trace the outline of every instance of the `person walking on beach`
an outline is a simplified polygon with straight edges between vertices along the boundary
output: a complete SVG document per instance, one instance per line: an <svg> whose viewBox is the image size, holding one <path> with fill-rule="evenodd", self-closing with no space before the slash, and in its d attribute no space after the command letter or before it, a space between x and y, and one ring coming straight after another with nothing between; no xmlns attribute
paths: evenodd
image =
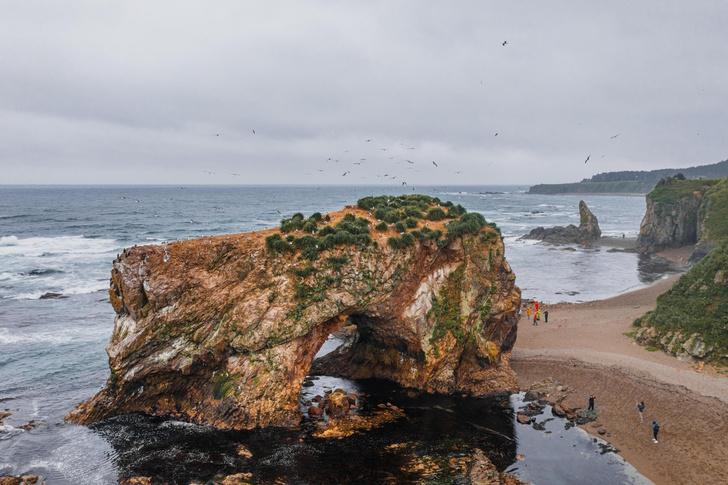
<svg viewBox="0 0 728 485"><path fill-rule="evenodd" d="M543 313L545 319L545 323L548 323L548 314L549 314L548 310L545 310Z"/></svg>
<svg viewBox="0 0 728 485"><path fill-rule="evenodd" d="M594 409L595 400L595 396L594 395L590 395L588 400L589 402L588 410L593 411Z"/></svg>
<svg viewBox="0 0 728 485"><path fill-rule="evenodd" d="M653 421L652 430L653 428L653 441L654 443L658 443L657 437L660 429L660 425L655 421Z"/></svg>
<svg viewBox="0 0 728 485"><path fill-rule="evenodd" d="M531 313L531 309L528 305L526 310L527 316L527 317L530 321Z"/></svg>
<svg viewBox="0 0 728 485"><path fill-rule="evenodd" d="M637 407L639 416L639 423L643 423L643 414L645 407L645 405L643 401L637 403Z"/></svg>

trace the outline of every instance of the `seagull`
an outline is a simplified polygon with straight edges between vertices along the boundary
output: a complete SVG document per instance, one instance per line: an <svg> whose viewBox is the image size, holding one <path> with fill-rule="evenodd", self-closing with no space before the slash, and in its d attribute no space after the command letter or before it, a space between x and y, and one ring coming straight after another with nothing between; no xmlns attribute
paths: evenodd
<svg viewBox="0 0 728 485"><path fill-rule="evenodd" d="M615 135L610 137L610 139L614 139L618 137L619 135L620 137L620 133L618 133Z"/></svg>
<svg viewBox="0 0 728 485"><path fill-rule="evenodd" d="M346 176L348 173L352 173L349 171L347 171L343 173L342 176Z"/></svg>
<svg viewBox="0 0 728 485"><path fill-rule="evenodd" d="M498 136L498 132L496 132L494 136Z"/></svg>
<svg viewBox="0 0 728 485"><path fill-rule="evenodd" d="M240 176L240 174L238 173L231 173L232 176Z"/></svg>
<svg viewBox="0 0 728 485"><path fill-rule="evenodd" d="M406 182L402 182L402 186L406 186L408 184Z"/></svg>
<svg viewBox="0 0 728 485"><path fill-rule="evenodd" d="M212 135L214 136L220 136L220 133L216 133L214 134Z"/></svg>
<svg viewBox="0 0 728 485"><path fill-rule="evenodd" d="M405 160L407 159L403 160L408 163L412 164L415 163L409 160Z"/></svg>
<svg viewBox="0 0 728 485"><path fill-rule="evenodd" d="M434 161L432 161L432 164L436 167L438 167L437 163Z"/></svg>
<svg viewBox="0 0 728 485"><path fill-rule="evenodd" d="M373 140L371 139L366 139L365 142L370 142Z"/></svg>
<svg viewBox="0 0 728 485"><path fill-rule="evenodd" d="M590 154L589 157L588 155L584 162L586 164L590 158Z"/></svg>
<svg viewBox="0 0 728 485"><path fill-rule="evenodd" d="M508 40L502 42L502 46L508 45L507 44L508 42L506 41Z"/></svg>
<svg viewBox="0 0 728 485"><path fill-rule="evenodd" d="M253 128L252 133L255 134L256 134L255 130Z"/></svg>
<svg viewBox="0 0 728 485"><path fill-rule="evenodd" d="M285 218L286 217L283 213L278 210L275 211L278 213L280 213L278 214Z"/></svg>
<svg viewBox="0 0 728 485"><path fill-rule="evenodd" d="M456 171L453 173L457 174L461 174L463 172L461 171Z"/></svg>

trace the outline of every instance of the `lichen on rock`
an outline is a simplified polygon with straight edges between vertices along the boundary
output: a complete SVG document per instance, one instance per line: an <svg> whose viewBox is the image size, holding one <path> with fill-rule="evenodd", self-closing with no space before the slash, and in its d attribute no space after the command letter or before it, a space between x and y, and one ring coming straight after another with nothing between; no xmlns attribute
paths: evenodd
<svg viewBox="0 0 728 485"><path fill-rule="evenodd" d="M107 347L111 375L103 391L68 414L71 422L86 423L125 413L137 412L170 417L223 428L242 429L269 426L297 426L302 417L299 404L301 385L327 335L352 322L357 328L347 352L336 352L337 359L328 359L332 372L353 377L383 377L408 387L434 392L482 395L516 388L516 377L507 362L516 337L520 291L506 259L501 234L478 214L468 215L463 208L418 195L417 199L387 198L384 213L370 206L352 206L324 217L295 217L284 221L281 227L253 233L213 237L126 249L113 263L109 298L116 313L114 332ZM398 217L407 219L404 234L392 224L381 228L377 214L391 219ZM448 209L444 220L426 219L430 208ZM402 248L385 242L417 232ZM420 217L411 207L416 200Z"/></svg>

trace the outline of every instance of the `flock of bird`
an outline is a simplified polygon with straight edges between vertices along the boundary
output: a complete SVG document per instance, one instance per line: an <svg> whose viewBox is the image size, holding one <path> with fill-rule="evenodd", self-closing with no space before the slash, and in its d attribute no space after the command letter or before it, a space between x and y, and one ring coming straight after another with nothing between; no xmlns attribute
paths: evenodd
<svg viewBox="0 0 728 485"><path fill-rule="evenodd" d="M446 169L442 169L436 160L416 160L413 156L417 147L406 145L401 141L399 146L382 146L375 150L371 149L367 144L374 144L374 138L365 138L362 142L366 145L356 150L348 148L324 160L325 165L314 172L305 172L306 176L313 177L331 173L339 173L341 177L357 178L361 180L370 179L374 175L379 178L405 186L409 186L405 179L409 174L401 170L398 165L405 165L405 169L420 173L426 166L430 170L438 169L448 172ZM217 175L215 171L206 170L202 171L208 175ZM462 170L453 170L452 175L462 175ZM234 177L240 177L241 173L230 173L226 175ZM505 47L509 45L508 40L503 40L500 46ZM620 136L620 132L610 137L612 141ZM222 137L224 133L213 133L213 137ZM487 168L495 162L491 161L481 168ZM584 161L585 165L591 158L589 154ZM497 138L501 132L495 132L493 136ZM380 170L383 165L386 169L378 173L374 173ZM252 134L256 136L256 130L252 129ZM341 164L335 169L333 164ZM358 158L352 154L357 152Z"/></svg>

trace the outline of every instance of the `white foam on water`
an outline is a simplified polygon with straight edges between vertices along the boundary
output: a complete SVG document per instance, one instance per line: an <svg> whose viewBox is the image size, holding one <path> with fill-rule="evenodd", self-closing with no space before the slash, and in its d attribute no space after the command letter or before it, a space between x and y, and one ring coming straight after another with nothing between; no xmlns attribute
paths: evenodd
<svg viewBox="0 0 728 485"><path fill-rule="evenodd" d="M20 239L13 235L0 237L0 256L15 256L38 257L49 254L56 255L83 255L105 253L117 249L118 245L114 239L92 238L86 238L82 235L74 236L40 237L35 237Z"/></svg>
<svg viewBox="0 0 728 485"><path fill-rule="evenodd" d="M118 473L110 457L114 455L114 451L106 441L83 430L79 432L71 432L68 438L71 442L60 446L52 451L49 457L28 463L31 469L42 468L60 473L69 483L77 485L95 485L116 484L118 480Z"/></svg>
<svg viewBox="0 0 728 485"><path fill-rule="evenodd" d="M19 239L15 236L11 235L12 236L6 236L0 237L0 246L13 246L17 244L18 240Z"/></svg>
<svg viewBox="0 0 728 485"><path fill-rule="evenodd" d="M38 333L16 333L7 328L0 328L0 345L6 344L7 345L34 343L64 344L76 339L71 335L67 333L62 334L60 333L42 332Z"/></svg>

